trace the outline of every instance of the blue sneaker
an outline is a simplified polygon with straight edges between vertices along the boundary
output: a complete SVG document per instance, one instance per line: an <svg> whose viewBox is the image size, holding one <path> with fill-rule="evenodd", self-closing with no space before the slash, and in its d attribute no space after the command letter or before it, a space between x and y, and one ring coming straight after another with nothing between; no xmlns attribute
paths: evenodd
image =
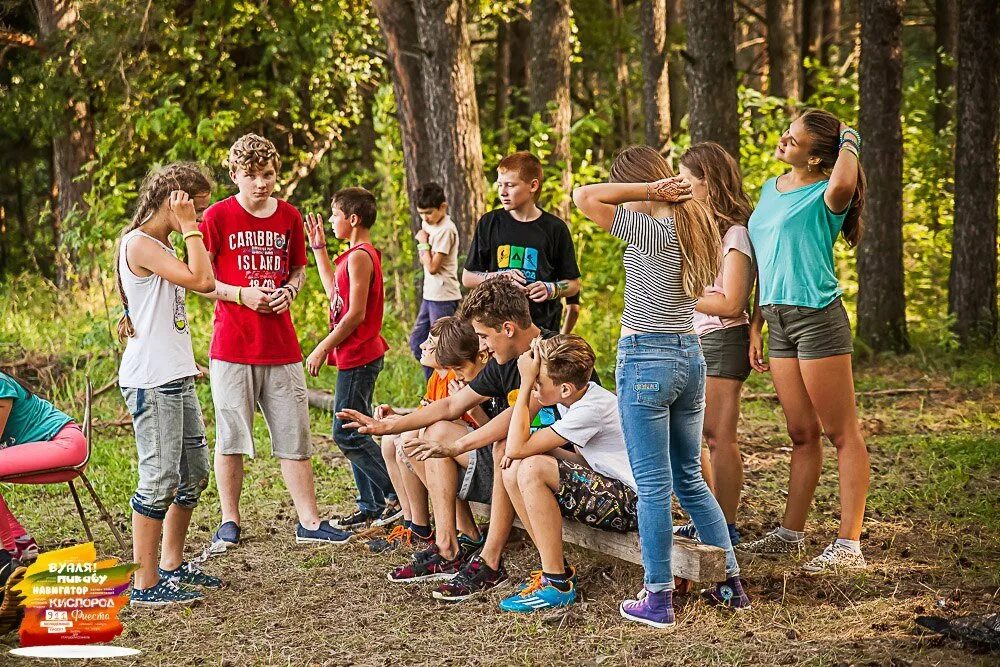
<svg viewBox="0 0 1000 667"><path fill-rule="evenodd" d="M193 603L203 598L203 593L181 586L171 579L161 578L157 584L147 589L132 589L130 600L130 606L160 607L174 605L184 605Z"/></svg>
<svg viewBox="0 0 1000 667"><path fill-rule="evenodd" d="M221 554L232 548L238 546L240 539L241 527L233 521L227 521L219 526L212 538L211 544L209 547L209 553L214 554Z"/></svg>
<svg viewBox="0 0 1000 667"><path fill-rule="evenodd" d="M534 580L538 577L542 575L542 570L534 570L530 572L528 581L520 584L515 587L515 593L520 593L533 584ZM574 589L578 588L578 578L575 566L569 565L565 565L565 571L568 575Z"/></svg>
<svg viewBox="0 0 1000 667"><path fill-rule="evenodd" d="M316 530L308 530L300 522L297 526L296 531L296 543L318 543L338 545L343 545L348 543L354 535L354 533L335 528L327 521L321 521Z"/></svg>
<svg viewBox="0 0 1000 667"><path fill-rule="evenodd" d="M537 577L533 577L530 583L521 591L501 601L499 605L502 610L509 612L526 613L567 606L575 602L577 596L576 587L572 583L569 591L564 592L551 585L541 573L537 571Z"/></svg>
<svg viewBox="0 0 1000 667"><path fill-rule="evenodd" d="M213 589L217 589L222 588L223 584L222 580L216 577L204 573L195 563L185 561L177 569L170 571L158 568L161 579L168 579L180 584L191 585Z"/></svg>

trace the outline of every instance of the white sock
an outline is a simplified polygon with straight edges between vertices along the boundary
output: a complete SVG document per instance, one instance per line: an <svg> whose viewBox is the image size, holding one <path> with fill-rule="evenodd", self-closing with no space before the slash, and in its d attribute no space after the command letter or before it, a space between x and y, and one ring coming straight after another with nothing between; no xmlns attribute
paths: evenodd
<svg viewBox="0 0 1000 667"><path fill-rule="evenodd" d="M786 541L793 542L803 541L804 537L804 532L794 531L787 529L784 527L779 525L775 532L779 537Z"/></svg>
<svg viewBox="0 0 1000 667"><path fill-rule="evenodd" d="M841 538L837 538L835 543L844 547L848 549L853 553L857 554L861 554L860 541Z"/></svg>

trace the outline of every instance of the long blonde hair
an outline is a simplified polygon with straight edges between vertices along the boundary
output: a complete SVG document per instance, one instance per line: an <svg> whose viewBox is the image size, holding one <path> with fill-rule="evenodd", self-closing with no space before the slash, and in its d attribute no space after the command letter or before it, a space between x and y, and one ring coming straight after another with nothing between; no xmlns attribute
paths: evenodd
<svg viewBox="0 0 1000 667"><path fill-rule="evenodd" d="M193 200L194 196L212 192L213 180L204 167L196 163L186 162L176 162L149 172L142 183L135 211L131 221L121 233L121 237L138 228L150 219L175 189L185 191ZM123 288L120 271L121 238L120 238L115 251L115 272L117 288L124 307L124 312L116 327L120 343L135 335L134 327L129 315L129 304Z"/></svg>
<svg viewBox="0 0 1000 667"><path fill-rule="evenodd" d="M690 298L702 297L706 286L713 284L720 268L721 258L721 243L710 209L704 204L694 199L672 204L676 232L682 256L681 280L684 291ZM639 183L656 181L674 176L671 166L654 148L644 145L633 145L622 149L615 157L610 171L610 181L622 183Z"/></svg>
<svg viewBox="0 0 1000 667"><path fill-rule="evenodd" d="M746 226L753 209L752 205L743 188L743 179L737 162L722 146L714 142L703 142L692 145L681 157L679 162L696 177L704 181L707 192L706 203L711 208L721 239L732 226Z"/></svg>

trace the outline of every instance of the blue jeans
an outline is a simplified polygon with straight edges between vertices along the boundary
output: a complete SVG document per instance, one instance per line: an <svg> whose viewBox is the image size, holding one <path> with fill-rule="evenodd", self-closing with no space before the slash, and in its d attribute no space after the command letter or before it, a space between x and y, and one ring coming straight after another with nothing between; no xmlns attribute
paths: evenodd
<svg viewBox="0 0 1000 667"><path fill-rule="evenodd" d="M739 570L723 513L702 476L700 458L705 402L706 367L698 337L694 334L640 334L621 337L618 346L616 376L620 416L630 462L638 489L638 522L647 590L655 592L674 588L671 561L672 535L671 496L675 492L682 507L690 515L702 542L725 549L727 576L736 576Z"/></svg>
<svg viewBox="0 0 1000 667"><path fill-rule="evenodd" d="M417 319L409 337L409 346L415 358L419 361L421 354L420 345L426 341L432 324L438 319L455 314L460 301L433 301L422 299ZM425 379L429 378L433 368L423 367Z"/></svg>
<svg viewBox="0 0 1000 667"><path fill-rule="evenodd" d="M352 429L345 429L341 420L335 414L345 409L353 409L371 417L373 393L377 377L383 367L384 358L380 357L366 365L346 370L338 370L335 389L335 413L333 423L333 439L351 463L352 472L359 495L358 504L359 509L372 514L381 513L385 506L386 499L394 496L393 488L379 447L371 437Z"/></svg>

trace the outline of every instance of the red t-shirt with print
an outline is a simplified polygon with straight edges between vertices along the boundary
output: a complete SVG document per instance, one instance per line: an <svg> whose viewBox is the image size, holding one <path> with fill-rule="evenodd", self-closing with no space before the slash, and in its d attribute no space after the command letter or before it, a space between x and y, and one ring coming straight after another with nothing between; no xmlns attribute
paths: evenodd
<svg viewBox="0 0 1000 667"><path fill-rule="evenodd" d="M240 287L278 287L286 283L292 270L305 265L307 261L302 216L296 208L283 200L277 200L277 209L271 216L260 218L246 211L234 195L215 204L205 211L200 227L208 250L214 257L213 263L216 279L224 283ZM281 314L259 313L243 305L221 300L216 303L213 335L210 350L210 358L233 363L260 365L278 365L302 362L303 358L289 310Z"/></svg>

